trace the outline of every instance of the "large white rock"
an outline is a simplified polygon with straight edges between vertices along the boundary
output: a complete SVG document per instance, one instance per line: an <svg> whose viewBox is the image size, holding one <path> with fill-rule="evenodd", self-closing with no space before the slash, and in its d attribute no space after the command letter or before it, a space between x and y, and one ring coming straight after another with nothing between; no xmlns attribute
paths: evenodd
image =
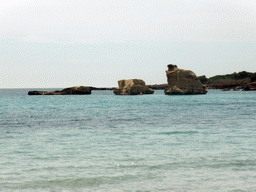
<svg viewBox="0 0 256 192"><path fill-rule="evenodd" d="M180 69L175 65L170 64L169 66L168 64L168 69L166 72L168 85L170 86L165 89L165 94L175 95L176 94L180 95L195 94L206 94L207 92L205 89L205 88L201 83L195 74L195 73L189 70Z"/></svg>
<svg viewBox="0 0 256 192"><path fill-rule="evenodd" d="M114 93L117 95L131 95L148 94L153 94L154 92L154 90L147 87L146 86L144 81L139 79L131 79L127 80L119 80L118 83L119 88L114 89Z"/></svg>

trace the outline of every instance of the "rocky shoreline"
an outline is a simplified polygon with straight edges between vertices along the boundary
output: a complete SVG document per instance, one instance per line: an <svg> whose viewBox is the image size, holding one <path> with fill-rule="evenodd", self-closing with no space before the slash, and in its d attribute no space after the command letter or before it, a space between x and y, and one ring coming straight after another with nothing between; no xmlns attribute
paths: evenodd
<svg viewBox="0 0 256 192"><path fill-rule="evenodd" d="M206 84L205 83L206 89L219 89L223 91L232 91L230 90L237 91L241 90L244 91L256 91L256 82L250 82L252 83L242 84L237 84L233 83L229 84Z"/></svg>

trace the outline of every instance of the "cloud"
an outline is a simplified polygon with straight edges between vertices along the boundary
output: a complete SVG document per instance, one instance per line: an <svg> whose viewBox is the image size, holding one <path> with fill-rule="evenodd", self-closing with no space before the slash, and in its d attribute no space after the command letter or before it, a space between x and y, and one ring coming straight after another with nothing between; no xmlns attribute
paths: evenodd
<svg viewBox="0 0 256 192"><path fill-rule="evenodd" d="M163 0L157 1L130 1L126 0L120 1L115 0L105 1L96 0L91 2L78 0L74 1L59 1L61 0L49 1L28 0L21 4L18 0L5 5L8 10L5 14L0 17L0 37L16 36L22 41L35 42L80 42L125 41L160 41L171 40L175 41L220 40L227 40L225 33L229 33L229 30L238 30L234 23L236 23L243 28L249 26L247 37L255 29L256 17L255 11L249 7L238 5L229 1L187 1L183 0L179 1L169 1ZM231 40L239 39L238 35L234 35ZM250 39L254 39L253 33ZM228 30L226 26L229 26Z"/></svg>

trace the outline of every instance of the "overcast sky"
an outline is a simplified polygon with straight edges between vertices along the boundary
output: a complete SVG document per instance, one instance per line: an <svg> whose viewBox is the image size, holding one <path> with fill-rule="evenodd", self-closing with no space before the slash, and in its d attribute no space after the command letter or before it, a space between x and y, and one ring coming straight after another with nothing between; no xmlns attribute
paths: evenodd
<svg viewBox="0 0 256 192"><path fill-rule="evenodd" d="M148 84L154 84L167 83L165 72L168 63L176 64L179 68L193 70L198 76L203 75L209 77L219 74L224 74L242 71L256 72L256 0L135 0L91 0L1 0L0 5L0 88L36 88L65 87L81 85L87 86L106 87L117 86L117 80L135 78L142 79Z"/></svg>

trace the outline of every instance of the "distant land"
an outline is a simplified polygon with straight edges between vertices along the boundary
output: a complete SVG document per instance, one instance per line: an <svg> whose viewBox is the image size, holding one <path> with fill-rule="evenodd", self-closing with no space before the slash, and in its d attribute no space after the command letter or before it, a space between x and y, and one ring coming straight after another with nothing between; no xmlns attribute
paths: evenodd
<svg viewBox="0 0 256 192"><path fill-rule="evenodd" d="M227 90L231 89L235 90L238 89L242 89L246 90L246 89L250 90L254 90L255 88L254 89L256 82L256 73L255 73L243 71L237 73L235 72L231 74L220 75L216 75L212 77L208 78L204 75L202 76L198 76L198 78L202 84L206 86L207 89L218 89ZM150 88L155 89L164 89L168 87L168 84L156 84L154 85L146 85ZM248 86L253 86L250 88L248 88Z"/></svg>
<svg viewBox="0 0 256 192"><path fill-rule="evenodd" d="M207 79L205 75L198 77L202 84L206 85L207 89L238 89L236 88L243 89L247 87L245 86L251 83L256 82L256 73L242 71L237 73L235 72L231 74L220 75L216 75Z"/></svg>

